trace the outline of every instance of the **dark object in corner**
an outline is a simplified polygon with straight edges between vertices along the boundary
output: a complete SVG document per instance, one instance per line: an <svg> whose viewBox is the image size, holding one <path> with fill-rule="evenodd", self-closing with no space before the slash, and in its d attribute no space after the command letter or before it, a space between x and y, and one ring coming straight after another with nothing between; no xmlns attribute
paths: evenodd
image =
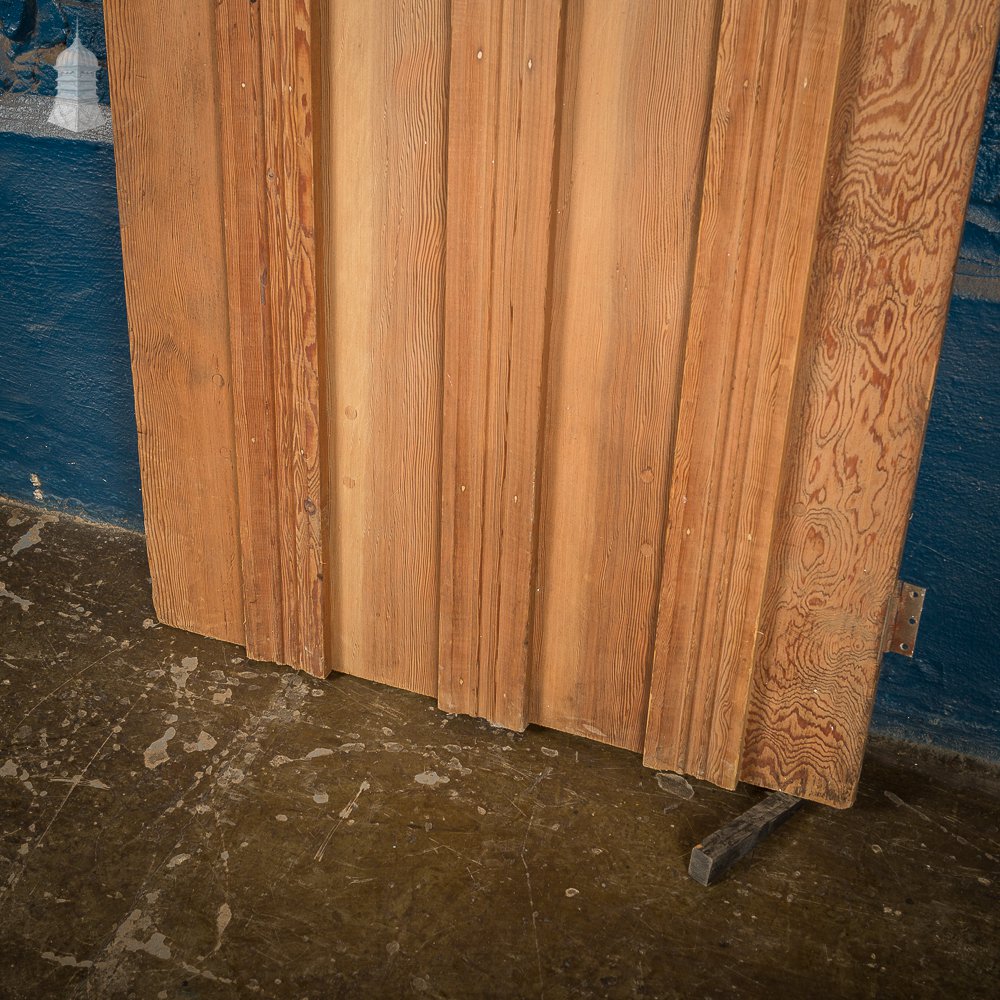
<svg viewBox="0 0 1000 1000"><path fill-rule="evenodd" d="M776 792L769 795L693 848L689 864L689 876L706 887L719 881L732 866L751 851L776 828L802 807L804 800L781 792Z"/></svg>

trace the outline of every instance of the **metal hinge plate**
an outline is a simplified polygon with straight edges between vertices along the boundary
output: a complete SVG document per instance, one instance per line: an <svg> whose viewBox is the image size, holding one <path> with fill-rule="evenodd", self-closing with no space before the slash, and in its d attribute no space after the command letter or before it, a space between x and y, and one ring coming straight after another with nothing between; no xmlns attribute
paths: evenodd
<svg viewBox="0 0 1000 1000"><path fill-rule="evenodd" d="M906 657L913 657L926 593L926 588L900 580L889 606L883 648L883 652L893 652Z"/></svg>

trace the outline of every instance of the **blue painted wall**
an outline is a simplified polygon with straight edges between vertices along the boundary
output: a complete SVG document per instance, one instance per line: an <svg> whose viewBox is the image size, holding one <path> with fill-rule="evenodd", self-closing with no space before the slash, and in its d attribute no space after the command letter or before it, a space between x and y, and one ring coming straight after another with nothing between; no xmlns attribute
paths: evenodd
<svg viewBox="0 0 1000 1000"><path fill-rule="evenodd" d="M103 142L49 138L0 131L0 360L0 494L27 501L34 499L33 474L40 479L44 505L134 527L142 527L135 418L133 407L112 145ZM98 0L56 3L51 0L0 0L0 92L54 94L54 61L79 19L82 40L104 58L102 9ZM99 92L107 95L106 71L98 72Z"/></svg>
<svg viewBox="0 0 1000 1000"><path fill-rule="evenodd" d="M886 654L873 723L873 729L1000 762L1000 628L995 599L1000 585L1000 74L995 70L969 207L902 570L903 578L929 587L914 660Z"/></svg>
<svg viewBox="0 0 1000 1000"><path fill-rule="evenodd" d="M30 475L38 475L46 504L112 522L141 526L136 425L133 404L112 146L105 144L0 133L0 300L4 362L0 366L0 493L29 502L34 494Z"/></svg>
<svg viewBox="0 0 1000 1000"><path fill-rule="evenodd" d="M0 494L31 500L30 473L40 475L47 504L74 508L91 517L135 525L142 522L111 147L95 143L0 135L0 310L5 364L0 364ZM1000 136L1000 76L995 76L968 217L903 569L904 577L930 587L915 660L886 655L873 723L878 731L1000 761L1000 685L996 666L1000 637L992 597L1000 582ZM104 59L100 4L94 0L72 2L0 0L0 88L51 94L54 78L51 65L77 12L84 41ZM106 73L98 76L106 96Z"/></svg>

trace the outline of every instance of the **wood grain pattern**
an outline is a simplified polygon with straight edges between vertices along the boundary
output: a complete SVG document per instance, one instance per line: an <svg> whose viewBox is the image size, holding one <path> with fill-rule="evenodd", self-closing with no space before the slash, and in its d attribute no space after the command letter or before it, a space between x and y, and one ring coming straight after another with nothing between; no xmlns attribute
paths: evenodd
<svg viewBox="0 0 1000 1000"><path fill-rule="evenodd" d="M528 722L529 645L536 550L537 490L544 361L550 279L550 241L562 0L455 0L452 5L450 88L442 506L442 542L439 705L447 711L467 713L520 731Z"/></svg>
<svg viewBox="0 0 1000 1000"><path fill-rule="evenodd" d="M567 5L564 96L561 105L555 272L544 445L537 616L532 681L532 721L632 749L642 745L671 448L674 431L718 21L717 3L609 3L592 0Z"/></svg>
<svg viewBox="0 0 1000 1000"><path fill-rule="evenodd" d="M529 721L645 752L647 762L733 785L738 778L841 806L854 796L877 673L882 625L901 550L1000 14L1000 0L698 0L379 0L197 0L168 9L108 0L106 11L126 280L150 563L159 617L322 675L331 667L440 698L440 705L519 729Z"/></svg>
<svg viewBox="0 0 1000 1000"><path fill-rule="evenodd" d="M821 236L807 314L807 333L796 398L797 427L790 444L747 727L743 779L837 806L851 805L855 795L878 672L881 632L903 545L997 35L999 5L993 0L958 0L925 4L865 0L853 4L848 30L848 52L836 110L830 174L821 217Z"/></svg>
<svg viewBox="0 0 1000 1000"><path fill-rule="evenodd" d="M843 34L846 0L806 0L797 4L761 4L724 0L676 445L644 757L647 765L688 773L733 788L738 780L748 693L802 329Z"/></svg>
<svg viewBox="0 0 1000 1000"><path fill-rule="evenodd" d="M281 575L283 646L286 661L320 677L328 672L324 646L324 567L321 486L319 308L314 162L313 85L313 12L311 0L266 0L261 5L262 51L267 54L263 64L263 104L268 266L263 288L270 314L273 354L278 523Z"/></svg>
<svg viewBox="0 0 1000 1000"><path fill-rule="evenodd" d="M329 541L333 568L330 581L332 661L336 669L426 694L437 690L441 399L444 305L446 121L449 20L447 0L388 0L379 4L354 0L323 7L322 188L325 221L323 294L328 319L324 331L328 363L325 379L328 490L332 500Z"/></svg>
<svg viewBox="0 0 1000 1000"><path fill-rule="evenodd" d="M239 526L247 653L253 659L286 663L284 643L281 558L282 552L278 502L279 469L276 448L273 356L275 349L265 294L269 264L265 204L265 184L260 5L242 0L220 0L214 8L218 61L225 244L239 514Z"/></svg>
<svg viewBox="0 0 1000 1000"><path fill-rule="evenodd" d="M244 635L223 229L213 3L205 0L167 7L107 0L105 18L113 108L120 218L143 492L143 505L155 609L165 623L242 644Z"/></svg>

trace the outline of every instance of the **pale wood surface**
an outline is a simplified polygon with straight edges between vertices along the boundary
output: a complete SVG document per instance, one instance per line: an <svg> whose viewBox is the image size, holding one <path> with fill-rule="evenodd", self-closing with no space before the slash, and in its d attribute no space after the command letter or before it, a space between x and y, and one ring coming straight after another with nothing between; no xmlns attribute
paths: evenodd
<svg viewBox="0 0 1000 1000"><path fill-rule="evenodd" d="M738 780L748 693L800 342L843 33L846 0L806 0L798 4L753 4L738 0L724 0L677 434L644 757L648 765L688 773L733 788Z"/></svg>
<svg viewBox="0 0 1000 1000"><path fill-rule="evenodd" d="M717 29L717 4L620 4L593 0L567 6L564 97L561 105L556 250L544 452L538 604L532 686L532 721L632 749L641 748L673 439Z"/></svg>
<svg viewBox="0 0 1000 1000"><path fill-rule="evenodd" d="M449 19L445 0L375 3L353 0L323 7L323 97L319 108L324 132L321 200L324 204L325 414L327 481L333 505L329 522L332 665L339 670L430 695L437 690L441 397L444 307L446 115Z"/></svg>
<svg viewBox="0 0 1000 1000"><path fill-rule="evenodd" d="M319 311L314 163L313 36L313 5L311 0L270 0L261 6L263 66L263 128L268 256L267 278L263 290L270 313L275 408L278 530L280 549L283 641L285 660L320 677L329 672L324 649L324 565L321 485Z"/></svg>
<svg viewBox="0 0 1000 1000"><path fill-rule="evenodd" d="M835 115L835 135L795 405L797 420L787 459L787 485L783 491L746 734L743 780L838 806L851 805L856 791L878 671L881 632L904 540L996 42L999 6L994 0L961 0L913 5L883 0L854 3L849 22L847 61Z"/></svg>
<svg viewBox="0 0 1000 1000"><path fill-rule="evenodd" d="M452 5L450 89L442 507L442 545L439 703L444 710L476 715L517 730L527 725L529 647L536 546L538 457L542 416L542 387L551 257L550 246L561 3L557 0L517 0L504 4L457 0Z"/></svg>
<svg viewBox="0 0 1000 1000"><path fill-rule="evenodd" d="M167 7L108 0L105 9L122 242L143 491L143 506L155 609L162 622L242 644L244 636L223 225L213 3L203 0Z"/></svg>
<svg viewBox="0 0 1000 1000"><path fill-rule="evenodd" d="M264 161L260 5L238 0L220 0L215 7L219 89L225 242L239 514L239 527L247 654L254 659L286 662L284 639L278 495L279 468L276 447L272 332L266 294L269 262L265 213L265 168Z"/></svg>

